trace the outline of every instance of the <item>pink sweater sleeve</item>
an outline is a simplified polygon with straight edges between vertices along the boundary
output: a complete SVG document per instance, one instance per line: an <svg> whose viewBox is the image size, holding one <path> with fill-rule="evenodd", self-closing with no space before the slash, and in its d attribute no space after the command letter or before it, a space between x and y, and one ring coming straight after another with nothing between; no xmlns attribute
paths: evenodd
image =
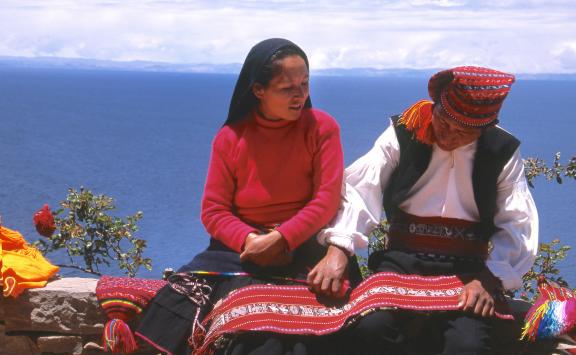
<svg viewBox="0 0 576 355"><path fill-rule="evenodd" d="M293 250L310 238L332 219L339 207L341 187L343 178L343 155L339 127L333 118L324 113L316 111L316 114L324 116L318 125L313 163L313 177L314 191L311 199L297 214L279 226L277 230L284 236L288 243L290 250Z"/></svg>
<svg viewBox="0 0 576 355"><path fill-rule="evenodd" d="M235 187L234 168L229 155L234 144L226 134L221 130L214 140L211 155L201 207L201 220L210 235L232 249L240 253L245 240L248 234L252 232L258 232L255 228L245 223L233 213L233 199Z"/></svg>

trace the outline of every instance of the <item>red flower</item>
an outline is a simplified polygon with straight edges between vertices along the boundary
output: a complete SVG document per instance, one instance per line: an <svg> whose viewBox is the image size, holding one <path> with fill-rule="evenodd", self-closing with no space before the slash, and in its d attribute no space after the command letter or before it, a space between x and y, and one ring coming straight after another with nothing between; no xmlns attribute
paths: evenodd
<svg viewBox="0 0 576 355"><path fill-rule="evenodd" d="M34 214L33 219L37 232L41 235L47 238L51 237L56 229L54 218L49 206L46 203L39 211Z"/></svg>

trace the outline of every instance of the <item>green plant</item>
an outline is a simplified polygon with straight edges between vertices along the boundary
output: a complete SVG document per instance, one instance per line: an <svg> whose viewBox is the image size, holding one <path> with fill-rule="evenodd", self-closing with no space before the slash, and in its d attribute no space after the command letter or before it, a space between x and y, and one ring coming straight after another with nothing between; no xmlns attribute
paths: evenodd
<svg viewBox="0 0 576 355"><path fill-rule="evenodd" d="M574 156L564 165L560 163L561 152L557 152L554 157L553 164L549 167L543 159L530 157L524 160L525 174L530 187L534 188L533 182L535 178L542 175L549 181L555 180L559 184L563 184L563 176L569 178L576 179L576 156Z"/></svg>
<svg viewBox="0 0 576 355"><path fill-rule="evenodd" d="M571 247L566 245L560 245L560 239L555 239L549 243L540 242L538 252L534 265L523 277L523 289L518 291L517 295L524 300L535 301L537 297L537 287L538 279L542 277L563 287L568 287L567 283L559 274L558 263L565 259ZM534 188L533 182L536 177L540 176L544 176L548 182L555 181L559 184L563 184L563 177L576 179L576 156L572 156L565 165L560 163L561 153L557 152L554 156L552 165L548 166L545 161L539 158L528 158L524 160L525 174L526 178L530 187Z"/></svg>
<svg viewBox="0 0 576 355"><path fill-rule="evenodd" d="M386 249L387 243L388 234L389 226L387 220L382 220L380 223L368 237L368 241L369 241L367 250L369 255L377 251ZM367 263L368 261L366 257L357 254L357 258L362 276L365 278L371 275L372 271L368 267Z"/></svg>
<svg viewBox="0 0 576 355"><path fill-rule="evenodd" d="M564 245L559 247L560 239L556 239L549 243L539 243L539 251L534 264L528 272L523 277L523 289L518 292L518 296L523 299L529 301L535 301L537 297L537 283L539 278L542 277L549 281L554 282L560 286L564 287L568 287L567 282L563 279L557 266L559 262L565 259L570 248L572 247Z"/></svg>
<svg viewBox="0 0 576 355"><path fill-rule="evenodd" d="M111 266L111 261L115 261L121 270L131 277L135 276L140 266L144 266L147 270L151 270L151 259L141 257L146 246L146 240L135 238L134 233L138 231L136 223L144 215L139 211L125 220L108 215L109 211L115 210L114 199L105 195L94 195L91 191L81 187L79 191L70 187L66 199L60 203L60 208L54 213L54 217L57 233L35 243L42 252L51 252L65 248L71 263L58 266L75 268L90 273L100 275L100 265ZM83 266L76 263L79 259L83 261Z"/></svg>

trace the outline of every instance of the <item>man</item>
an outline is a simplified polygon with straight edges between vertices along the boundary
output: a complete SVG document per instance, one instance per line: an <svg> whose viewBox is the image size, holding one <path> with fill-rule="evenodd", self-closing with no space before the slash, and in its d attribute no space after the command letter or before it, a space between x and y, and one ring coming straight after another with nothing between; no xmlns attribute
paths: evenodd
<svg viewBox="0 0 576 355"><path fill-rule="evenodd" d="M428 90L433 101L419 101L399 116L393 117L391 126L378 138L373 148L345 170L345 190L343 204L337 216L330 226L318 235L322 243L338 246L353 253L355 248L366 247L369 235L381 221L383 209L390 224L387 249L369 255L369 266L373 271L425 275L461 275L465 285L460 298L461 311L440 313L428 317L441 339L427 348L433 352L447 354L476 354L489 352L490 318L494 315L495 305L503 291L522 287L522 276L533 265L538 245L538 215L524 176L522 160L518 149L519 141L510 134L497 126L499 111L514 81L515 76L490 69L477 67L458 67L435 74L429 81ZM410 312L376 310L359 321L350 331L355 352L361 354L383 353L398 354L407 350L403 325L425 316Z"/></svg>

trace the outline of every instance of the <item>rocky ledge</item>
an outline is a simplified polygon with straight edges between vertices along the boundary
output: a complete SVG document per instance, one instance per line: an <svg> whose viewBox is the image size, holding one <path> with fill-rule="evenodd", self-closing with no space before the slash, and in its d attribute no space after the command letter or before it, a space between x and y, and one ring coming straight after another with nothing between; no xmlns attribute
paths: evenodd
<svg viewBox="0 0 576 355"><path fill-rule="evenodd" d="M55 354L104 354L101 345L101 336L107 319L96 300L95 291L97 280L88 278L64 278L49 283L45 288L28 290L19 297L0 299L0 355ZM521 322L506 322L496 330L497 334L494 338L494 354L514 354L521 350L525 354L569 354L568 350L559 350L569 344L560 344L556 341L541 342L534 344L522 343L516 340L520 334ZM520 301L513 301L511 305L514 313L521 317L531 305ZM157 354L158 352L140 343L141 349L136 353L140 355Z"/></svg>
<svg viewBox="0 0 576 355"><path fill-rule="evenodd" d="M85 278L63 278L49 283L45 288L27 290L17 298L3 298L0 303L0 354L4 355L49 354L105 354L100 346L102 334L107 318L98 303L95 294L97 279ZM149 348L145 348L137 354L157 354Z"/></svg>

